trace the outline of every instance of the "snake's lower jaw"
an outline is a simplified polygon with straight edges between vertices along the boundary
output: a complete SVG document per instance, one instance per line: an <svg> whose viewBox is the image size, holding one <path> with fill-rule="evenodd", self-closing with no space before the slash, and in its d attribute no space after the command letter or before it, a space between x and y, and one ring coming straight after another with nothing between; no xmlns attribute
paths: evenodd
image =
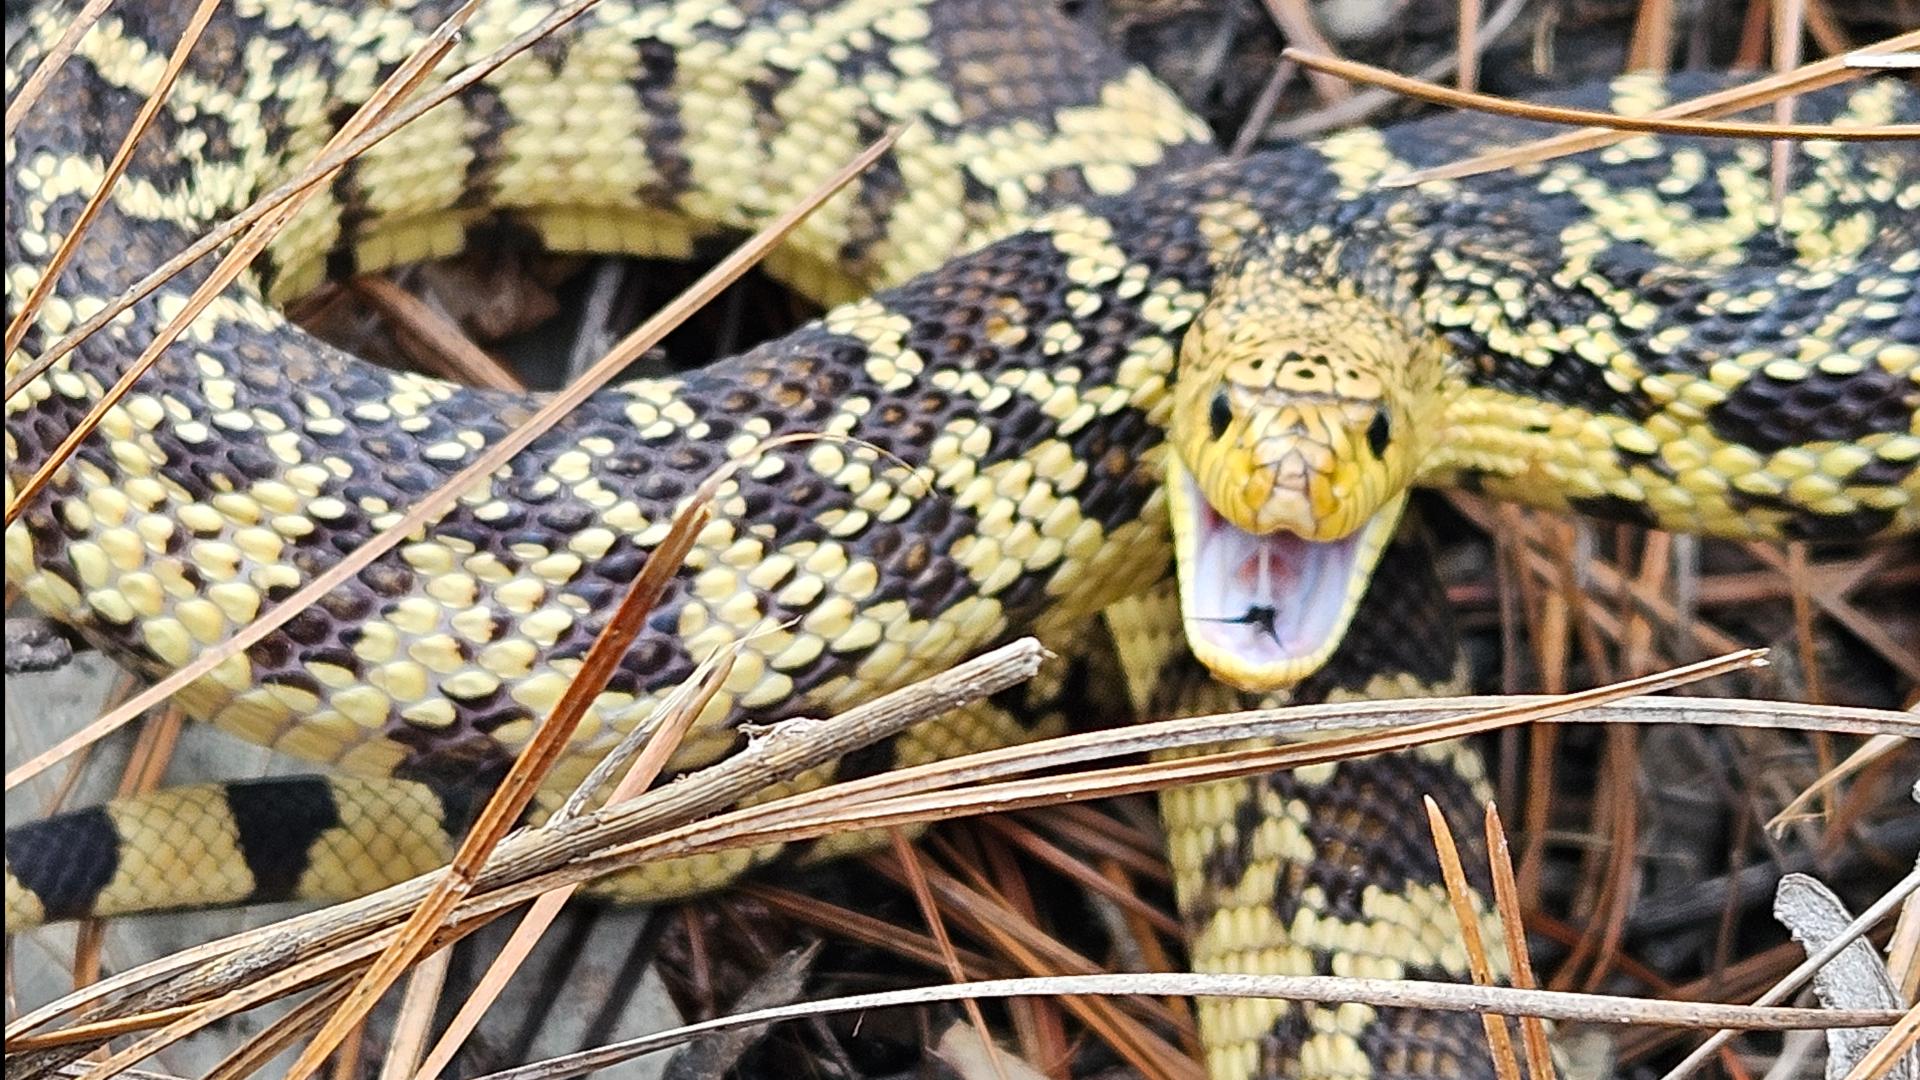
<svg viewBox="0 0 1920 1080"><path fill-rule="evenodd" d="M1308 677L1326 663L1343 637L1377 561L1394 534L1408 497L1402 492L1346 537L1330 541L1310 541L1283 530L1259 536L1230 524L1209 506L1190 473L1176 460L1169 465L1168 481L1182 615L1189 647L1216 677L1244 691L1265 692L1287 689Z"/></svg>

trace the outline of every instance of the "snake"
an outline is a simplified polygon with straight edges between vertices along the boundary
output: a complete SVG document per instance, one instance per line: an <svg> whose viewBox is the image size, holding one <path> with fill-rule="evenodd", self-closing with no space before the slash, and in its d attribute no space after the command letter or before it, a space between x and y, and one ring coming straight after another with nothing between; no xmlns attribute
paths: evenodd
<svg viewBox="0 0 1920 1080"><path fill-rule="evenodd" d="M596 255L705 258L768 223L885 131L898 141L767 257L766 270L826 311L796 331L695 371L627 380L593 395L429 526L176 696L184 710L244 739L332 767L327 775L172 788L8 830L7 925L279 898L355 896L445 863L463 822L560 698L622 594L706 475L734 461L694 546L551 773L546 813L708 656L732 649L733 668L670 762L682 774L733 753L745 724L833 714L1023 633L1057 646L1063 658L1019 699L985 701L777 786L771 795L1045 735L1100 696L1073 646L1103 632L1119 649L1133 706L1148 711L1445 691L1462 679L1444 599L1406 503L1414 487L1454 487L1541 507L1708 535L1817 540L1906 534L1920 522L1920 154L1909 144L1820 139L1798 146L1780 192L1763 144L1640 134L1585 153L1459 179L1397 183L1404 174L1545 135L1545 126L1506 117L1441 115L1230 159L1172 94L1082 26L1031 0L604 0L339 169L100 421L6 528L7 578L38 608L141 675L177 671L361 545L534 413L542 399L373 366L302 331L282 309L323 283L497 244ZM6 138L8 320L44 298L6 362L10 381L150 271L299 170L457 6L447 0L342 7L306 0L235 0L215 13L68 261L42 282L186 26L186 11L131 4L101 17ZM1466 962L1432 850L1408 824L1429 792L1469 836L1487 785L1474 749L1452 744L1170 792L1167 843L1197 969L1465 978ZM1203 999L1198 1013L1215 1077L1491 1077L1478 1017L1416 1010ZM130 304L7 399L8 504L213 268L204 259ZM857 849L857 835L647 866L604 883L609 894L645 902L717 888L752 868ZM1920 101L1896 79L1870 79L1801 97L1802 119L1856 128L1915 120ZM426 84L480 63L544 17L535 4L481 3ZM1637 115L1721 84L1709 78L1628 76L1553 100ZM75 12L44 3L7 58L10 77L34 70Z"/></svg>

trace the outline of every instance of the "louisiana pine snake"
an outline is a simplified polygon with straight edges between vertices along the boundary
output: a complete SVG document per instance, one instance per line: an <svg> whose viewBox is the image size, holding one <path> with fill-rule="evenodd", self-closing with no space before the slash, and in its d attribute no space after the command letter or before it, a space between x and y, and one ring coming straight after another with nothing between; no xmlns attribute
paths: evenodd
<svg viewBox="0 0 1920 1080"><path fill-rule="evenodd" d="M705 472L768 435L820 430L865 439L888 456L829 442L769 451L720 492L719 514L551 780L564 792L712 648L754 637L673 765L692 769L730 751L738 722L835 711L1023 631L1064 642L1116 601L1161 633L1133 651L1143 703L1170 651L1165 578L1176 545L1188 640L1220 676L1253 691L1307 679L1308 696L1442 685L1455 670L1429 575L1416 555L1383 565L1407 581L1359 598L1411 483L1445 485L1684 530L1755 536L1854 537L1913 530L1920 455L1920 164L1912 147L1811 143L1775 223L1763 146L1642 138L1549 165L1411 189L1380 188L1384 175L1532 136L1529 124L1450 116L1223 163L1172 96L1081 31L1026 0L606 3L353 164L126 398L7 535L8 576L42 609L149 675L177 668L364 539L529 412L525 399L372 368L292 328L273 306L331 277L455 253L479 235L528 237L553 250L687 256L762 223L887 126L912 121L897 147L769 261L775 275L837 308L792 335L683 378L642 380L599 394L440 523L181 696L189 710L251 740L373 779L201 787L65 817L8 834L8 921L364 890L437 863L464 796L447 778L495 770L526 741L677 505ZM1171 845L1201 965L1421 973L1461 968L1426 850L1392 822L1427 789L1470 808L1477 759L1449 749L1177 794ZM123 287L300 164L451 4L336 9L306 0L269 0L221 13L9 369L10 374ZM184 12L110 13L7 145L8 313L16 311L154 79ZM1393 1077L1484 1073L1475 1020L1243 1003L1203 1010L1215 1073ZM8 403L8 497L187 293L203 266L168 285ZM989 706L912 733L838 776L1033 736L1028 713ZM1876 124L1920 113L1912 93L1882 80L1810 98L1802 112ZM643 898L711 887L775 852L662 868L616 889ZM455 71L533 21L531 7L486 5L440 68ZM1642 112L1687 86L1629 78L1575 100ZM8 63L26 69L71 13L49 6Z"/></svg>

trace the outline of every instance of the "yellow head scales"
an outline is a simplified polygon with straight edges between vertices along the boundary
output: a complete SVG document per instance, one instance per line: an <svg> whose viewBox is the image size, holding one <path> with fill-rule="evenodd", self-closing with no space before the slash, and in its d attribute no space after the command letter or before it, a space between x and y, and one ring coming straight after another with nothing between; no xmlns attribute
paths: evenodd
<svg viewBox="0 0 1920 1080"><path fill-rule="evenodd" d="M1326 283L1289 274L1279 253L1264 245L1222 278L1183 343L1174 400L1169 479L1183 611L1190 645L1216 675L1241 688L1264 691L1291 686L1321 666L1337 645L1379 555L1390 539L1420 465L1441 436L1445 407L1439 344L1402 324L1345 280Z"/></svg>

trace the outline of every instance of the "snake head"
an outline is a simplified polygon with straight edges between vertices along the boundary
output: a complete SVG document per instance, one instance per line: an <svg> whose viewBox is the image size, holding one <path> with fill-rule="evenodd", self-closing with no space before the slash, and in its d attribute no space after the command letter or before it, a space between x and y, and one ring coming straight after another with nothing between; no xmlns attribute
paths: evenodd
<svg viewBox="0 0 1920 1080"><path fill-rule="evenodd" d="M1171 424L1169 487L1182 610L1189 645L1218 678L1246 690L1269 691L1293 685L1319 668L1335 649L1396 526L1423 454L1435 437L1440 416L1438 354L1345 284L1321 285L1285 277L1272 259L1257 259L1221 280L1183 342Z"/></svg>

